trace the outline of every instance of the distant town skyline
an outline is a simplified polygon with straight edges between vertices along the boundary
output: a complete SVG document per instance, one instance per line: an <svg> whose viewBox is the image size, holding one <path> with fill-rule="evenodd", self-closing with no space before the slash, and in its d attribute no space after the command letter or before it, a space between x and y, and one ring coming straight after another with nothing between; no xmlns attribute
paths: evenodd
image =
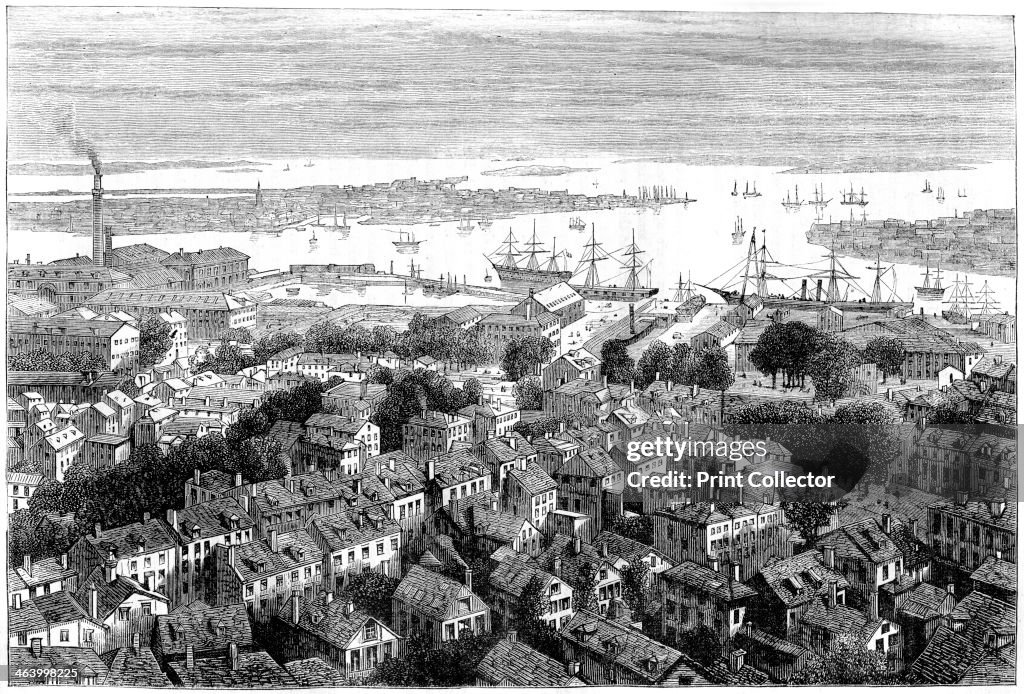
<svg viewBox="0 0 1024 694"><path fill-rule="evenodd" d="M154 8L15 8L9 8L8 87L9 159L16 161L64 161L76 158L60 128L73 108L78 125L106 160L250 157L510 158L611 156L692 159L715 157L767 164L877 156L1013 159L1014 138L1014 43L1011 17L988 16L543 12L471 12Z"/></svg>

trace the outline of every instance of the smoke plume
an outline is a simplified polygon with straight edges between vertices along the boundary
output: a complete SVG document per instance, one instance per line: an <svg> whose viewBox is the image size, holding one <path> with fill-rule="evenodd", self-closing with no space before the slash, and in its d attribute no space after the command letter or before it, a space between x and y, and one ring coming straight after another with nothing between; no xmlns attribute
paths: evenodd
<svg viewBox="0 0 1024 694"><path fill-rule="evenodd" d="M76 107L72 104L59 114L56 125L58 131L77 155L88 156L96 174L101 174L101 160L92 142L80 129L77 122Z"/></svg>

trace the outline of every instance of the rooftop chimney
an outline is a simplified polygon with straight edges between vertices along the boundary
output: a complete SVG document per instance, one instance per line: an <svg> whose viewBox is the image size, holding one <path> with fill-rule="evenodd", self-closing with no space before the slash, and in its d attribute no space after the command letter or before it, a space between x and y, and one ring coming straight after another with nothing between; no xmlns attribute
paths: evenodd
<svg viewBox="0 0 1024 694"><path fill-rule="evenodd" d="M744 667L744 657L746 652L741 649L736 649L730 653L729 662L729 668L730 672L737 673Z"/></svg>
<svg viewBox="0 0 1024 694"><path fill-rule="evenodd" d="M106 239L106 234L103 223L103 202L102 175L97 172L94 176L94 182L92 192L92 260L94 265L110 267L111 259L105 256L107 246Z"/></svg>
<svg viewBox="0 0 1024 694"><path fill-rule="evenodd" d="M574 555L580 554L581 550L581 538L578 534L573 536L573 551Z"/></svg>
<svg viewBox="0 0 1024 694"><path fill-rule="evenodd" d="M473 585L472 581L473 577L473 572L471 569L467 568L464 573L464 584L471 592L473 589Z"/></svg>
<svg viewBox="0 0 1024 694"><path fill-rule="evenodd" d="M823 548L824 560L825 566L831 569L835 569L835 547L831 545L825 545Z"/></svg>
<svg viewBox="0 0 1024 694"><path fill-rule="evenodd" d="M186 654L185 661L186 669L190 670L194 669L195 664L194 649L193 644L188 644L186 647Z"/></svg>
<svg viewBox="0 0 1024 694"><path fill-rule="evenodd" d="M290 614L292 624L298 625L300 620L300 595L296 592L291 595L289 601L291 610Z"/></svg>
<svg viewBox="0 0 1024 694"><path fill-rule="evenodd" d="M240 659L238 645L234 642L230 642L228 645L228 658L231 671L238 671L240 668Z"/></svg>
<svg viewBox="0 0 1024 694"><path fill-rule="evenodd" d="M578 675L580 668L580 661L572 660L567 663L566 669L569 676L574 676Z"/></svg>
<svg viewBox="0 0 1024 694"><path fill-rule="evenodd" d="M883 532L887 534L891 533L891 514L882 514L882 528Z"/></svg>
<svg viewBox="0 0 1024 694"><path fill-rule="evenodd" d="M89 604L89 614L92 619L98 619L98 591L93 583L90 587L88 592Z"/></svg>
<svg viewBox="0 0 1024 694"><path fill-rule="evenodd" d="M837 603L837 581L833 580L829 580L828 585L828 594L827 598L829 607L835 607Z"/></svg>
<svg viewBox="0 0 1024 694"><path fill-rule="evenodd" d="M506 636L508 641L512 643L517 643L517 631L513 629L508 631Z"/></svg>
<svg viewBox="0 0 1024 694"><path fill-rule="evenodd" d="M23 557L23 569L30 578L32 575L32 560L30 554L25 554Z"/></svg>

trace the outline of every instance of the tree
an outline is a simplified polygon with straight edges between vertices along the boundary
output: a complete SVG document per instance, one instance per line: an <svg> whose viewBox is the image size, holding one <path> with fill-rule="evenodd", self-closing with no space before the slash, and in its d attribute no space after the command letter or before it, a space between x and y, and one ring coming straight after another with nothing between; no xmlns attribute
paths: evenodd
<svg viewBox="0 0 1024 694"><path fill-rule="evenodd" d="M791 452L795 464L807 461L821 462L831 448L831 428L827 426L829 418L818 414L803 401L789 400L774 400L755 404L744 405L733 410L727 423L727 431L730 435L747 440L761 440L772 439L777 441Z"/></svg>
<svg viewBox="0 0 1024 694"><path fill-rule="evenodd" d="M104 371L109 370L109 364L100 356L85 352L66 352L58 354L44 349L38 349L33 351L8 355L8 370L13 371L50 371L63 372Z"/></svg>
<svg viewBox="0 0 1024 694"><path fill-rule="evenodd" d="M394 381L394 373L391 368L377 364L372 364L367 371L367 380L368 384L375 384L388 386Z"/></svg>
<svg viewBox="0 0 1024 694"><path fill-rule="evenodd" d="M702 624L693 629L684 631L677 634L677 647L702 665L710 666L722 657L722 643L716 631L710 627Z"/></svg>
<svg viewBox="0 0 1024 694"><path fill-rule="evenodd" d="M466 405L478 403L483 396L483 387L479 380L475 378L468 378L463 384L462 390L463 400Z"/></svg>
<svg viewBox="0 0 1024 694"><path fill-rule="evenodd" d="M832 418L833 426L833 446L829 454L830 470L838 476L849 486L863 479L883 485L887 481L889 467L899 457L903 443L899 417L880 402L858 401L838 407Z"/></svg>
<svg viewBox="0 0 1024 694"><path fill-rule="evenodd" d="M499 365L504 372L507 380L517 381L525 376L534 374L539 366L549 361L554 353L555 349L553 343L546 337L526 336L519 338L514 338L507 343L502 353Z"/></svg>
<svg viewBox="0 0 1024 694"><path fill-rule="evenodd" d="M652 383L659 378L667 379L672 378L674 350L663 342L656 340L644 351L636 365L636 386L640 389L646 388Z"/></svg>
<svg viewBox="0 0 1024 694"><path fill-rule="evenodd" d="M786 387L805 386L805 378L811 361L820 350L823 341L831 335L799 321L792 321L783 324L784 357L782 369L786 376Z"/></svg>
<svg viewBox="0 0 1024 694"><path fill-rule="evenodd" d="M906 358L906 350L902 341L896 338L885 336L879 336L870 340L867 344L864 351L864 362L873 363L877 365L883 376L883 385L888 376L895 376L900 374Z"/></svg>
<svg viewBox="0 0 1024 694"><path fill-rule="evenodd" d="M513 387L513 393L515 397L516 407L522 410L540 410L542 407L542 394L543 392L540 379L535 376L524 376L517 381Z"/></svg>
<svg viewBox="0 0 1024 694"><path fill-rule="evenodd" d="M601 356L603 373L610 383L628 384L634 379L635 371L634 360L629 356L625 342L621 340L612 339L607 341L602 345Z"/></svg>
<svg viewBox="0 0 1024 694"><path fill-rule="evenodd" d="M648 600L648 586L650 574L650 567L642 557L636 557L622 570L622 595L637 621L641 621L646 613Z"/></svg>
<svg viewBox="0 0 1024 694"><path fill-rule="evenodd" d="M445 642L439 647L435 647L431 639L420 632L409 637L403 658L392 657L379 662L367 683L373 685L384 685L394 687L454 687L470 685L475 683L477 665L498 640L496 636L471 634L466 629L458 639Z"/></svg>
<svg viewBox="0 0 1024 694"><path fill-rule="evenodd" d="M520 638L527 644L550 657L558 659L561 655L560 643L556 630L547 623L545 617L551 605L542 582L537 575L532 575L511 610L511 624L517 631Z"/></svg>
<svg viewBox="0 0 1024 694"><path fill-rule="evenodd" d="M856 637L842 636L833 641L831 648L825 654L812 656L804 668L797 672L788 682L792 685L890 685L899 683L900 678L890 670L884 653L874 650L867 650Z"/></svg>
<svg viewBox="0 0 1024 694"><path fill-rule="evenodd" d="M597 584L597 569L588 562L583 562L579 565L577 573L571 583L573 590L573 606L576 611L597 609L598 604L598 597L596 592Z"/></svg>
<svg viewBox="0 0 1024 694"><path fill-rule="evenodd" d="M139 323L140 338L139 363L142 368L151 366L161 361L173 346L174 342L171 332L171 326L158 315L151 314L142 318Z"/></svg>
<svg viewBox="0 0 1024 694"><path fill-rule="evenodd" d="M776 387L778 372L786 368L788 361L785 324L772 321L764 330L758 338L757 342L749 355L749 360L754 367L763 374L772 376L772 389Z"/></svg>
<svg viewBox="0 0 1024 694"><path fill-rule="evenodd" d="M691 347L685 342L676 343L672 348L672 358L670 371L667 377L677 383L686 384L691 384L691 379L690 372L692 363L693 353Z"/></svg>
<svg viewBox="0 0 1024 694"><path fill-rule="evenodd" d="M855 346L843 339L828 334L820 343L818 352L809 361L806 372L811 377L815 390L815 399L834 402L838 399L846 396L854 383L854 369L862 363L862 356Z"/></svg>
<svg viewBox="0 0 1024 694"><path fill-rule="evenodd" d="M257 364L255 357L245 351L237 344L226 342L222 342L212 354L206 353L203 359L198 359L192 364L190 369L193 374L198 374L208 371L219 374L234 374Z"/></svg>
<svg viewBox="0 0 1024 694"><path fill-rule="evenodd" d="M555 434L561 432L564 428L568 428L568 423L561 419L553 417L545 417L529 422L519 421L514 426L512 430L524 437L542 437L546 434Z"/></svg>
<svg viewBox="0 0 1024 694"><path fill-rule="evenodd" d="M390 625L392 614L392 597L400 581L396 578L365 568L362 572L351 577L348 584L347 590L357 608Z"/></svg>
<svg viewBox="0 0 1024 694"><path fill-rule="evenodd" d="M384 325L378 325L373 327L370 333L370 347L372 351L381 354L393 350L398 338L398 333L394 328Z"/></svg>
<svg viewBox="0 0 1024 694"><path fill-rule="evenodd" d="M822 528L827 527L836 513L848 504L844 499L835 500L817 499L808 498L803 500L783 501L782 506L785 516L786 524L788 528L800 534L804 541L805 548L812 549L819 537Z"/></svg>
<svg viewBox="0 0 1024 694"><path fill-rule="evenodd" d="M278 353L290 348L303 345L303 337L297 333L293 332L280 332L270 335L261 337L252 343L254 356L254 360L256 364L264 364L271 358Z"/></svg>
<svg viewBox="0 0 1024 694"><path fill-rule="evenodd" d="M646 515L634 515L630 516L619 516L615 521L611 528L611 532L636 541L646 545L653 545L654 541L653 536L653 517Z"/></svg>
<svg viewBox="0 0 1024 694"><path fill-rule="evenodd" d="M729 366L727 353L720 346L699 350L693 360L691 372L691 382L701 388L720 391L725 391L731 386L735 379L733 371Z"/></svg>

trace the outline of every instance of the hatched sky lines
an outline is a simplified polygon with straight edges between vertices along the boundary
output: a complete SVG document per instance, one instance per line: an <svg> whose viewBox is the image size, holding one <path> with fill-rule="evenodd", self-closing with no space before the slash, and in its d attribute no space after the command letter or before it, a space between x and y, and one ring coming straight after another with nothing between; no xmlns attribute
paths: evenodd
<svg viewBox="0 0 1024 694"><path fill-rule="evenodd" d="M55 115L73 106L78 128L102 148L103 159L236 155L427 157L596 155L691 158L738 152L751 163L872 155L1012 158L1014 123L1012 23L1008 17L956 17L883 15L365 11L154 8L86 9L12 8L9 12L9 114L12 160L72 158L73 153ZM495 137L514 127L516 138Z"/></svg>

